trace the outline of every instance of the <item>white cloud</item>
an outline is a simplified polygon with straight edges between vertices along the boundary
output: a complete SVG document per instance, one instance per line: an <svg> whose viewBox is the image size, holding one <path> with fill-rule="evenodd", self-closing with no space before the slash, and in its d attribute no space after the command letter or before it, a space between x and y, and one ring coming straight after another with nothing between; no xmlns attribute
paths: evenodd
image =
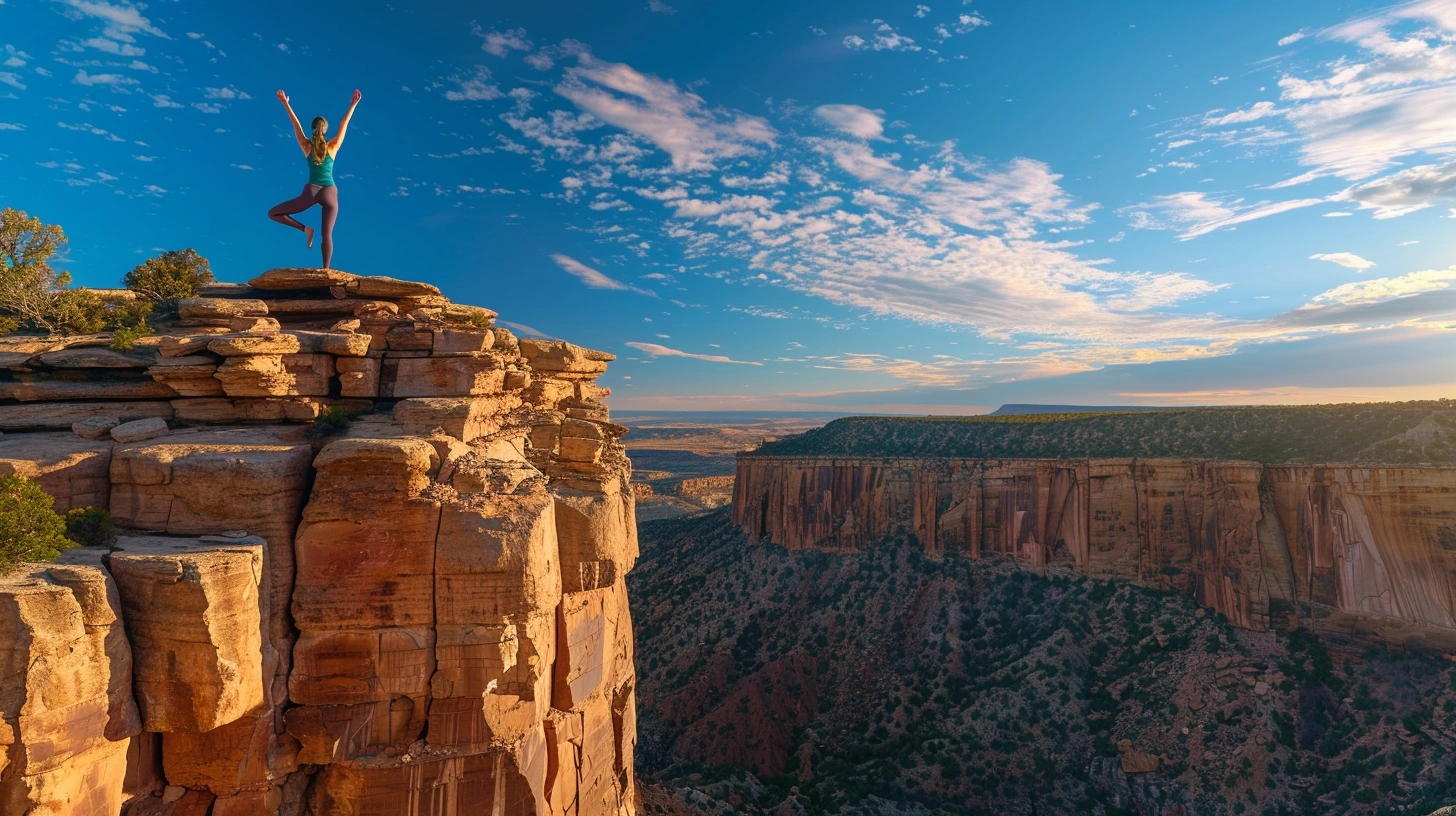
<svg viewBox="0 0 1456 816"><path fill-rule="evenodd" d="M871 21L877 28L868 40L856 35L847 36L841 41L845 47L854 50L887 51L918 51L922 50L920 46L916 45L915 40L896 31L893 27L881 20Z"/></svg>
<svg viewBox="0 0 1456 816"><path fill-rule="evenodd" d="M563 270L579 279L590 288L613 290L626 290L630 288L625 284L610 277L593 268L586 265L567 255L557 253L550 256L552 260Z"/></svg>
<svg viewBox="0 0 1456 816"><path fill-rule="evenodd" d="M73 81L84 86L109 86L116 88L138 84L137 80L120 74L89 74L83 69L79 69Z"/></svg>
<svg viewBox="0 0 1456 816"><path fill-rule="evenodd" d="M511 50L529 52L532 47L531 41L526 38L526 30L522 28L510 29L504 32L494 31L484 32L478 24L472 27L475 36L482 38L483 42L481 48L485 52L498 57L506 57Z"/></svg>
<svg viewBox="0 0 1456 816"><path fill-rule="evenodd" d="M817 36L824 36L828 34L824 29L813 26L809 26L810 32Z"/></svg>
<svg viewBox="0 0 1456 816"><path fill-rule="evenodd" d="M491 72L485 66L476 66L472 74L468 76L458 75L450 79L459 87L453 90L449 90L444 93L446 99L452 101L487 101L500 98L504 95L497 86L490 82Z"/></svg>
<svg viewBox="0 0 1456 816"><path fill-rule="evenodd" d="M26 89L27 87L16 73L12 72L0 72L0 84L5 84L20 90Z"/></svg>
<svg viewBox="0 0 1456 816"><path fill-rule="evenodd" d="M861 139L883 139L884 118L880 113L857 105L839 104L828 104L815 108L815 114L822 120L836 129Z"/></svg>
<svg viewBox="0 0 1456 816"><path fill-rule="evenodd" d="M1332 289L1313 298L1307 308L1321 306L1346 306L1371 304L1451 288L1451 281L1456 281L1456 265L1443 270L1426 270L1392 278L1380 278L1349 283Z"/></svg>
<svg viewBox="0 0 1456 816"><path fill-rule="evenodd" d="M1357 203L1362 210L1373 210L1373 217L1377 219L1394 218L1442 203L1456 201L1456 161L1444 163L1416 166L1349 187L1335 196L1337 200Z"/></svg>
<svg viewBox="0 0 1456 816"><path fill-rule="evenodd" d="M220 88L213 88L209 87L204 89L204 98L212 100L246 100L251 98L248 94L231 85Z"/></svg>
<svg viewBox="0 0 1456 816"><path fill-rule="evenodd" d="M29 54L23 51L17 49L12 45L8 44L3 47L6 58L2 64L5 66L17 68L25 66L30 58Z"/></svg>
<svg viewBox="0 0 1456 816"><path fill-rule="evenodd" d="M0 130L17 131L22 131L26 129L23 124L14 123L0 122Z"/></svg>
<svg viewBox="0 0 1456 816"><path fill-rule="evenodd" d="M686 352L653 343L633 342L627 342L625 345L643 352L654 358L661 357L679 357L709 362L758 366L763 366L760 362L734 360L726 356L698 354Z"/></svg>
<svg viewBox="0 0 1456 816"><path fill-rule="evenodd" d="M678 13L676 9L662 0L649 0L648 9L653 12L671 15Z"/></svg>
<svg viewBox="0 0 1456 816"><path fill-rule="evenodd" d="M1188 240L1214 231L1270 216L1322 203L1325 199L1311 198L1246 204L1242 198L1221 200L1201 192L1183 192L1156 197L1147 203L1120 208L1117 212L1127 218L1134 229L1178 230L1180 240Z"/></svg>
<svg viewBox="0 0 1456 816"><path fill-rule="evenodd" d="M63 4L71 9L74 14L103 21L105 25L104 36L122 42L133 42L136 34L142 33L166 39L170 38L143 16L139 7L127 2L110 3L105 0L60 0Z"/></svg>
<svg viewBox="0 0 1456 816"><path fill-rule="evenodd" d="M86 132L106 138L108 141L121 142L125 140L106 130L87 123L77 125L64 122L58 122L57 126L64 129L81 132Z"/></svg>
<svg viewBox="0 0 1456 816"><path fill-rule="evenodd" d="M930 13L931 9L929 6L923 5L917 5L915 14L913 15L917 18L924 18Z"/></svg>
<svg viewBox="0 0 1456 816"><path fill-rule="evenodd" d="M199 102L195 102L190 106L206 114L216 114L221 112L224 108L218 104Z"/></svg>
<svg viewBox="0 0 1456 816"><path fill-rule="evenodd" d="M168 95L162 94L158 94L151 97L154 103L154 107L161 108L181 108L185 106L172 100Z"/></svg>
<svg viewBox="0 0 1456 816"><path fill-rule="evenodd" d="M1310 259L1331 262L1346 268L1362 271L1374 267L1375 263L1354 254L1345 252L1335 253L1318 253L1310 256Z"/></svg>
<svg viewBox="0 0 1456 816"><path fill-rule="evenodd" d="M1206 117L1207 124L1214 126L1225 126L1233 124L1238 124L1256 121L1278 113L1276 104L1269 101L1260 101L1249 108L1221 115Z"/></svg>
<svg viewBox="0 0 1456 816"><path fill-rule="evenodd" d="M1302 30L1286 36L1278 40L1277 44L1281 47L1287 46L1305 38L1308 34Z"/></svg>
<svg viewBox="0 0 1456 816"><path fill-rule="evenodd" d="M604 62L585 52L577 54L579 64L569 69L556 92L599 120L628 131L651 142L670 156L675 170L684 171L712 169L718 159L738 157L753 153L761 146L772 145L776 133L763 118L709 108L698 95L680 89L674 83L643 74L624 64Z"/></svg>

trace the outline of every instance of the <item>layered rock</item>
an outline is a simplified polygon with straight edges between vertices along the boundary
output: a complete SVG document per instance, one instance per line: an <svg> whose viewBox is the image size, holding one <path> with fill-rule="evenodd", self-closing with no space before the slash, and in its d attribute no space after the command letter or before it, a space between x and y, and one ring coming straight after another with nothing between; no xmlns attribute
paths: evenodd
<svg viewBox="0 0 1456 816"><path fill-rule="evenodd" d="M628 814L634 811L635 674L624 577L638 555L629 466L596 381L613 357L559 341L522 340L491 325L491 311L451 303L429 284L311 269L272 270L244 285L214 284L179 304L180 325L120 353L104 337L0 339L0 471L31 477L55 497L57 509L108 507L122 534L110 548L70 551L67 565L30 565L0 580L0 619L8 615L9 670L0 676L0 812L146 814ZM306 432L327 410L333 435ZM143 432L112 433L135 420L154 420Z"/></svg>
<svg viewBox="0 0 1456 816"><path fill-rule="evenodd" d="M891 535L914 535L930 552L1003 553L1033 570L1061 570L1188 593L1241 627L1258 630L1307 624L1328 632L1361 633L1402 644L1450 651L1456 648L1456 469L1428 467L1264 466L1256 463L1183 460L1017 460L792 458L748 455L740 456L733 518L748 534L790 547L854 551Z"/></svg>

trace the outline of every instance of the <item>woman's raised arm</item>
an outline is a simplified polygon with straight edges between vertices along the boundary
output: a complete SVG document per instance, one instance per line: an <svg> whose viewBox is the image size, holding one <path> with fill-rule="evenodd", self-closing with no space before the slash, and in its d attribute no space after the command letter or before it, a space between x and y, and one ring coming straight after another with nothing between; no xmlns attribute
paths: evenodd
<svg viewBox="0 0 1456 816"><path fill-rule="evenodd" d="M304 132L302 126L291 107L288 97L282 89L277 91L277 97L284 106L287 112L293 126L296 139L300 147L306 155L311 149L309 141Z"/></svg>
<svg viewBox="0 0 1456 816"><path fill-rule="evenodd" d="M353 93L349 107L341 121L337 135L332 139L329 146L331 151L336 153L344 141L351 118L357 105L362 97L360 91L356 89Z"/></svg>

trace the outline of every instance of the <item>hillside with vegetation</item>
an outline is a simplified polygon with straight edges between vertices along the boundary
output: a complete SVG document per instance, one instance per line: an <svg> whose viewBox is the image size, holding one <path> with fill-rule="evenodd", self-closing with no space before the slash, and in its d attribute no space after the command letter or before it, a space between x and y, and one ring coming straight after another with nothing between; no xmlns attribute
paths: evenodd
<svg viewBox="0 0 1456 816"><path fill-rule="evenodd" d="M777 456L1015 458L1189 458L1255 461L1265 463L1335 463L1409 465L1456 465L1456 399L1391 403L1357 403L1330 405L1178 409L1140 412L925 418L851 417L836 420L818 429L762 445L752 455Z"/></svg>
<svg viewBox="0 0 1456 816"><path fill-rule="evenodd" d="M996 560L933 559L914 543L889 541L857 553L839 554L750 543L723 512L641 525L642 558L628 579L638 646L639 756L646 814L1094 814L1179 814L1427 814L1456 800L1456 663L1326 642L1310 634L1241 631L1182 596L1093 579L1028 574Z"/></svg>

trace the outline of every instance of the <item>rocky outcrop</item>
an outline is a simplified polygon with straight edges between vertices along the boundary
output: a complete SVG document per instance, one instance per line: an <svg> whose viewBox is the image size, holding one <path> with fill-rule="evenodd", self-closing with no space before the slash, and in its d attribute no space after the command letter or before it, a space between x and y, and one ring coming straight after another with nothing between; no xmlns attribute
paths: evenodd
<svg viewBox="0 0 1456 816"><path fill-rule="evenodd" d="M451 303L430 285L314 269L272 270L244 285L214 284L179 304L180 326L117 352L106 337L0 339L0 474L26 475L53 495L57 509L108 507L121 534L111 547L72 549L55 565L28 565L0 579L0 813L92 814L503 814L579 816L634 813L635 671L624 577L638 556L629 464L596 382L613 356L558 341L521 340L491 325L493 311Z"/></svg>
<svg viewBox="0 0 1456 816"><path fill-rule="evenodd" d="M1306 624L1323 631L1367 635L1414 647L1456 651L1456 468L1305 466L1189 460L1125 459L1070 460L850 459L757 456L740 456L733 518L748 534L795 549L857 550L891 535L914 535L931 553L1006 554L1031 570L1061 570L1187 593L1241 627L1257 630Z"/></svg>

